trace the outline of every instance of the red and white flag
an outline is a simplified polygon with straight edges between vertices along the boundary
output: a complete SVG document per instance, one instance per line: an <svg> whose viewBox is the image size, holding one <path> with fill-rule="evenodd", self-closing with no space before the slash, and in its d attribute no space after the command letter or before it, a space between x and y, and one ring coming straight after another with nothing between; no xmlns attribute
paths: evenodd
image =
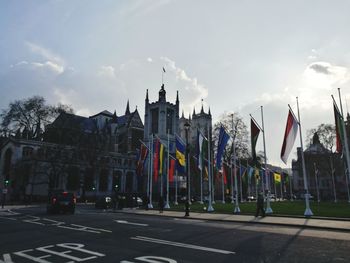
<svg viewBox="0 0 350 263"><path fill-rule="evenodd" d="M289 111L284 137L283 143L281 151L281 158L284 163L287 164L287 160L295 141L298 130L298 122L295 118L290 109Z"/></svg>

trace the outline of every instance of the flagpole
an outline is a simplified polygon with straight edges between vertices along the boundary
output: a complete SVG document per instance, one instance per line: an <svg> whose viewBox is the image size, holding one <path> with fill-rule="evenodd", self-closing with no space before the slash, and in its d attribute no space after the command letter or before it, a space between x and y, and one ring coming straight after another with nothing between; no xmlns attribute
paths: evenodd
<svg viewBox="0 0 350 263"><path fill-rule="evenodd" d="M332 157L330 154L330 158L331 172L333 186L334 198L334 202L337 203L337 199L336 192L335 183L334 174L335 170L334 172L333 161Z"/></svg>
<svg viewBox="0 0 350 263"><path fill-rule="evenodd" d="M188 195L189 199L188 202L190 206L191 204L191 162L190 158L191 160L191 156L192 155L188 154L188 160L189 158L188 163Z"/></svg>
<svg viewBox="0 0 350 263"><path fill-rule="evenodd" d="M298 114L299 133L300 135L301 153L302 161L303 177L304 181L305 199L306 208L304 214L304 216L312 216L313 214L310 207L309 200L309 193L307 181L306 172L305 162L303 146L302 135L301 125L300 116L299 105L298 101L298 97L296 97Z"/></svg>
<svg viewBox="0 0 350 263"><path fill-rule="evenodd" d="M235 188L235 204L234 213L240 213L240 210L238 202L238 195L237 178L237 174L236 161L236 157L235 140L235 136L233 136L233 154L234 170ZM233 114L232 115L232 131L234 131Z"/></svg>
<svg viewBox="0 0 350 263"><path fill-rule="evenodd" d="M224 170L225 168L223 164L222 167L222 175L221 177L222 181L221 179L222 183L222 203L225 204L225 200L224 185Z"/></svg>
<svg viewBox="0 0 350 263"><path fill-rule="evenodd" d="M340 88L338 88L338 92L340 104L341 114L343 119L342 121L342 125L344 137L344 144L346 144L342 147L345 148L346 157L347 163L347 169L348 179L350 179L349 168L350 168L350 164L349 149L347 136L345 124L345 119L343 114L343 110L341 97ZM347 187L349 187L348 185Z"/></svg>
<svg viewBox="0 0 350 263"><path fill-rule="evenodd" d="M148 143L149 147L148 148L149 155L148 153L148 161L149 159L148 164L149 162L148 167L147 182L147 187L146 194L149 199L150 194L149 189L150 191L150 170L151 158L150 153L151 155L150 151L151 147L150 149L151 145L150 147L150 140Z"/></svg>
<svg viewBox="0 0 350 263"><path fill-rule="evenodd" d="M178 172L176 168L175 171L176 169L175 175L176 173L175 188L175 200L174 205L178 205L178 200L177 202L178 198L177 192L178 190Z"/></svg>
<svg viewBox="0 0 350 263"><path fill-rule="evenodd" d="M275 173L273 174L274 180L274 185L275 197L275 201L277 201L277 191L276 184Z"/></svg>
<svg viewBox="0 0 350 263"><path fill-rule="evenodd" d="M320 198L318 186L318 180L317 175L318 171L316 167L316 163L314 161L314 168L315 174L314 172L315 178L316 189L317 197L317 202L320 203Z"/></svg>
<svg viewBox="0 0 350 263"><path fill-rule="evenodd" d="M201 166L200 179L200 197L201 195L200 200L200 204L203 204L203 158L201 162L201 164L202 168ZM199 158L202 158L200 155Z"/></svg>
<svg viewBox="0 0 350 263"><path fill-rule="evenodd" d="M153 133L151 136L151 148L150 155L151 163L150 168L151 172L150 179L150 189L149 202L148 207L152 209L153 208L152 201L152 190L153 174L153 145L154 147L153 142L154 144L153 139Z"/></svg>
<svg viewBox="0 0 350 263"><path fill-rule="evenodd" d="M231 177L231 202L233 205L234 201L234 197L233 182L233 163L231 158L231 175L230 173Z"/></svg>
<svg viewBox="0 0 350 263"><path fill-rule="evenodd" d="M243 201L243 187L242 178L243 174L242 176L241 165L241 160L239 160L240 174L240 190L241 204Z"/></svg>
<svg viewBox="0 0 350 263"><path fill-rule="evenodd" d="M208 132L208 170L209 176L208 174L209 188L209 200L208 207L207 211L209 212L213 212L214 210L213 206L212 205L212 183L211 178L212 174L211 167L211 153L210 155L211 149L211 140L210 131L209 122L207 126Z"/></svg>
<svg viewBox="0 0 350 263"><path fill-rule="evenodd" d="M288 176L289 181L290 195L290 200L293 201L293 196L292 187L292 183L289 173Z"/></svg>
<svg viewBox="0 0 350 263"><path fill-rule="evenodd" d="M266 149L265 136L264 121L263 110L263 106L261 106L261 110L262 126L263 138L264 156L265 174L266 181L267 195L266 212L268 214L274 213L273 212L273 211L270 204L270 187L269 176L267 176L267 158Z"/></svg>
<svg viewBox="0 0 350 263"><path fill-rule="evenodd" d="M167 140L167 153L168 151L167 156L167 176L166 191L167 195L166 196L166 203L164 208L167 209L171 208L170 207L169 202L169 165L170 159L168 158L170 158L169 154L170 150L170 144L169 131L168 129Z"/></svg>

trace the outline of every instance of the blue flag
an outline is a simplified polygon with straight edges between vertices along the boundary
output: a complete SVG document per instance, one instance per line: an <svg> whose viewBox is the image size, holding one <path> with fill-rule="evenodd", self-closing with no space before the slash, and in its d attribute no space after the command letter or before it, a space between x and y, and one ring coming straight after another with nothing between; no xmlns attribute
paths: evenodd
<svg viewBox="0 0 350 263"><path fill-rule="evenodd" d="M185 173L186 160L185 155L185 145L181 139L176 135L176 168L179 173Z"/></svg>
<svg viewBox="0 0 350 263"><path fill-rule="evenodd" d="M216 159L216 166L220 171L221 167L222 157L227 143L230 137L226 132L223 126L221 126L220 129L219 136L218 147Z"/></svg>

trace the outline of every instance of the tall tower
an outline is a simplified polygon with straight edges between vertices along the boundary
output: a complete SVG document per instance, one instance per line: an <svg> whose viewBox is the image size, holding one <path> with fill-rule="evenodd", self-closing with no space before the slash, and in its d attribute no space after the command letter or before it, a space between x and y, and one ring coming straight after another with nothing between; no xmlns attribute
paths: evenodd
<svg viewBox="0 0 350 263"><path fill-rule="evenodd" d="M175 104L166 101L166 93L165 88L163 83L159 92L159 96L158 101L149 104L148 90L147 90L145 102L144 139L145 142L148 143L152 134L160 138L165 145L167 144L168 133L169 133L170 143L170 152L174 152L176 150L174 148L175 136L179 131L179 104L178 91L177 93L176 100Z"/></svg>

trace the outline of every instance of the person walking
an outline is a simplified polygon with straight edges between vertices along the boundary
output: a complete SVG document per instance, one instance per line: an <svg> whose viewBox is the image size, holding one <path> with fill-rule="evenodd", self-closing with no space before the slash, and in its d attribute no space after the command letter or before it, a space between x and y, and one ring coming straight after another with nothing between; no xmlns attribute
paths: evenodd
<svg viewBox="0 0 350 263"><path fill-rule="evenodd" d="M261 216L264 217L265 217L264 202L264 198L262 193L260 192L258 195L257 202L257 206L256 210L255 217L258 217L261 211Z"/></svg>

